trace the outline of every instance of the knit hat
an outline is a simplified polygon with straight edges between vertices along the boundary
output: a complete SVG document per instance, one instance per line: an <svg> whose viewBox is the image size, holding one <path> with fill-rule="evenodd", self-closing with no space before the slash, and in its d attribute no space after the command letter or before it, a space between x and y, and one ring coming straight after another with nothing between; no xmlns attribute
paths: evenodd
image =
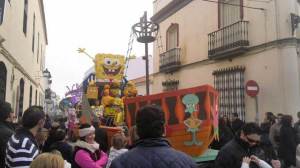
<svg viewBox="0 0 300 168"><path fill-rule="evenodd" d="M95 128L93 126L89 126L91 127L83 128L79 129L79 135L80 137L84 137L90 134L95 132Z"/></svg>

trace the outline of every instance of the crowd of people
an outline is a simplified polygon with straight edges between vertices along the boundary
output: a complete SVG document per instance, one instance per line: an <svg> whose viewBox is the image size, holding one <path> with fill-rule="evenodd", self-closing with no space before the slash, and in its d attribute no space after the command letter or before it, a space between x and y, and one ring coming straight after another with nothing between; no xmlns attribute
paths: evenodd
<svg viewBox="0 0 300 168"><path fill-rule="evenodd" d="M53 122L44 112L42 107L38 106L32 106L25 110L20 123L13 123L14 115L10 104L6 102L0 102L0 167L6 167L13 168L17 167L44 168L129 168L137 167L146 168L170 168L194 168L198 167L191 157L182 152L173 149L167 139L164 138L165 124L164 113L160 107L152 105L148 105L142 108L137 112L136 119L136 125L130 128L129 131L122 131L113 135L109 144L106 130L99 128L99 123L87 124L81 124L78 130L78 138L74 141L73 137L68 137L67 129L62 123ZM238 113L233 114L233 119L229 120L226 116L221 117L219 121L219 130L220 136L219 140L212 143L211 148L220 150L214 162L213 167L218 168L252 168L256 167L265 168L285 168L300 167L300 111L298 115L299 120L292 126L293 120L291 116L279 114L276 116L270 112L266 112L264 121L259 125L255 123L245 123L239 119Z"/></svg>
<svg viewBox="0 0 300 168"><path fill-rule="evenodd" d="M221 117L219 121L220 136L220 140L212 143L211 147L220 150L214 164L214 168L245 168L249 167L272 168L285 168L300 167L300 112L298 112L298 122L297 120L293 126L293 120L292 116L280 114L275 115L271 112L266 112L265 115L264 121L259 125L255 123L245 123L238 118L238 114L233 114L233 120L231 121L225 116Z"/></svg>
<svg viewBox="0 0 300 168"><path fill-rule="evenodd" d="M158 167L165 168L169 167L180 168L194 168L198 167L191 157L182 152L176 150L172 148L167 139L163 138L164 132L164 114L160 107L151 105L140 109L136 118L136 126L130 128L129 132L122 131L113 135L111 141L111 148L108 147L108 140L107 133L99 127L99 123L87 124L81 124L78 130L79 138L75 141L70 137L68 137L67 129L60 124L52 121L44 112L42 107L38 106L32 106L25 110L20 123L16 125L13 121L13 112L10 104L6 102L0 102L0 167L17 168L21 167L28 168L130 168L134 167L149 168Z"/></svg>

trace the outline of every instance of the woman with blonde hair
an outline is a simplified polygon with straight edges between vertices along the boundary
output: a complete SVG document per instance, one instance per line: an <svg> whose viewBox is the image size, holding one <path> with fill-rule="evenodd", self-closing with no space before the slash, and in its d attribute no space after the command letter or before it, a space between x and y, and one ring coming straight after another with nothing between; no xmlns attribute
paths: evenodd
<svg viewBox="0 0 300 168"><path fill-rule="evenodd" d="M30 168L64 168L64 162L63 158L59 155L50 153L44 153L39 155L34 159L30 165Z"/></svg>

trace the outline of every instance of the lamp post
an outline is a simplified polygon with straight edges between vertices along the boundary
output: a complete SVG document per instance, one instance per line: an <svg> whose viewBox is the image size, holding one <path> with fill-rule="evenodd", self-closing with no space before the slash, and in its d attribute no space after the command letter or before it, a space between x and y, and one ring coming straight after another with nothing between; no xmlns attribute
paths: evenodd
<svg viewBox="0 0 300 168"><path fill-rule="evenodd" d="M43 77L46 78L47 86L48 87L50 88L50 86L52 82L51 77L52 77L50 72L49 72L47 68L43 71Z"/></svg>
<svg viewBox="0 0 300 168"><path fill-rule="evenodd" d="M145 11L143 16L140 18L140 22L133 25L132 28L132 29L135 34L137 38L137 41L145 44L145 51L146 77L146 95L149 95L149 68L148 49L148 43L155 41L156 36L158 32L159 26L159 25L150 21L147 21L147 12Z"/></svg>

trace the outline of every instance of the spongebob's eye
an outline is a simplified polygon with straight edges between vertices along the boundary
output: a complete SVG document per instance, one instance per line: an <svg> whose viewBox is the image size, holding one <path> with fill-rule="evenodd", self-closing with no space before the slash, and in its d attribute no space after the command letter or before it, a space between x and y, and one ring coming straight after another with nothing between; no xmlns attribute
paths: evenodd
<svg viewBox="0 0 300 168"><path fill-rule="evenodd" d="M118 60L114 60L114 65L119 65L120 63L120 61Z"/></svg>
<svg viewBox="0 0 300 168"><path fill-rule="evenodd" d="M109 58L105 58L104 60L104 64L109 65L113 64L112 63L112 60Z"/></svg>

